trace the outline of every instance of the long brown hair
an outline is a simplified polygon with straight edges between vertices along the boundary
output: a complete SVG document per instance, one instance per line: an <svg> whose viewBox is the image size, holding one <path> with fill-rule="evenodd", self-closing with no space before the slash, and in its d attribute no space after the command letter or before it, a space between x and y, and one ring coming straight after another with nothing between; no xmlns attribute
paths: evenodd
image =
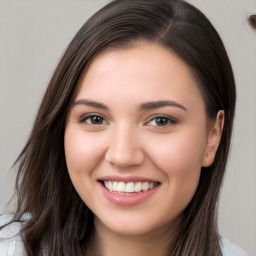
<svg viewBox="0 0 256 256"><path fill-rule="evenodd" d="M207 168L202 168L200 180L197 190L192 200L183 212L183 220L176 239L170 246L170 255L183 256L213 256L222 255L220 247L216 223L216 209L229 151L232 129L236 96L234 79L231 66L223 44L217 32L205 16L198 10L189 4L181 0L117 0L108 4L94 15L85 23L67 48L56 69L49 83L40 107L29 139L17 161L19 167L16 183L18 201L16 214L17 219L25 212L29 212L33 218L22 229L22 237L28 255L43 255L43 246L47 247L49 255L62 256L83 255L83 249L89 241L94 231L93 214L79 197L70 180L67 169L64 152L64 133L66 118L76 92L78 80L85 69L97 54L110 47L127 47L135 42L146 41L158 44L168 48L177 54L191 69L196 79L205 102L207 115L214 120L219 110L225 110L225 120L222 137L213 165Z"/></svg>

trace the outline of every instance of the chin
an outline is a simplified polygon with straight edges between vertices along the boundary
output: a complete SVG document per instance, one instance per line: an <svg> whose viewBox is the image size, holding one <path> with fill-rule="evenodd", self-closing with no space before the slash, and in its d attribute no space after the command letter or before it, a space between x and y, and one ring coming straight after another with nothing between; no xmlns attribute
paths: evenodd
<svg viewBox="0 0 256 256"><path fill-rule="evenodd" d="M145 213L139 216L138 213L130 214L124 213L124 215L118 216L116 215L109 218L105 215L103 219L98 219L100 218L95 217L95 224L96 228L100 226L105 228L107 230L120 235L127 236L147 236L151 234L161 233L161 231L165 232L170 229L177 226L178 220L180 219L179 216L170 217L169 221L163 221L160 215L156 218L155 214L150 215L146 216Z"/></svg>

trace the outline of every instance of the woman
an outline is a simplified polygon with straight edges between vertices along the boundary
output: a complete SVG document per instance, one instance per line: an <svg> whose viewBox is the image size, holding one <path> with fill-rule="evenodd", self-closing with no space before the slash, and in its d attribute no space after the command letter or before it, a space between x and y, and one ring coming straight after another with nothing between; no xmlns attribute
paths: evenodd
<svg viewBox="0 0 256 256"><path fill-rule="evenodd" d="M16 214L1 217L2 237L1 252L13 251L13 255L82 255L215 255L238 255L246 255L243 251L218 235L216 224L216 208L229 151L236 97L233 73L226 51L218 34L204 15L186 2L179 0L116 0L107 5L86 22L69 45L54 73L41 104L30 138L18 159L19 168L16 185L18 200Z"/></svg>

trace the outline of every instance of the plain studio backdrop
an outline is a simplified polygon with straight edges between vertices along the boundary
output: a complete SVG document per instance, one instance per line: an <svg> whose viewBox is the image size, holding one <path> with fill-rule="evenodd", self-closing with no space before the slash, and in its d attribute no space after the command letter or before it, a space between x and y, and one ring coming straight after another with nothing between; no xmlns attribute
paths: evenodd
<svg viewBox="0 0 256 256"><path fill-rule="evenodd" d="M13 193L16 169L11 167L24 145L29 134L38 106L51 75L62 53L79 28L93 13L110 1L104 0L53 0L0 0L0 213L12 211L13 203L6 206ZM238 96L232 148L220 200L219 215L219 228L221 234L245 248L252 255L256 255L256 104L256 33L248 24L247 19L250 14L256 13L256 0L190 0L190 2L206 14L220 34L226 47L232 63L236 79Z"/></svg>

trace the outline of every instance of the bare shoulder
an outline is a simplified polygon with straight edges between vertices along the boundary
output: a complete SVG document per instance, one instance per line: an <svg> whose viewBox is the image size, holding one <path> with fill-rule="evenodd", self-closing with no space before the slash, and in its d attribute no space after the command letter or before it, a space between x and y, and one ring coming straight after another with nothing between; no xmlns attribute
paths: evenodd
<svg viewBox="0 0 256 256"><path fill-rule="evenodd" d="M31 215L27 214L22 215L22 222L18 221L14 221L14 215L12 214L2 214L4 215L0 215L0 255L17 256L24 256L26 255L20 234L22 227L27 220L29 220L30 216Z"/></svg>
<svg viewBox="0 0 256 256"><path fill-rule="evenodd" d="M222 237L220 241L222 250L223 256L250 256L246 251L236 244L227 239Z"/></svg>

